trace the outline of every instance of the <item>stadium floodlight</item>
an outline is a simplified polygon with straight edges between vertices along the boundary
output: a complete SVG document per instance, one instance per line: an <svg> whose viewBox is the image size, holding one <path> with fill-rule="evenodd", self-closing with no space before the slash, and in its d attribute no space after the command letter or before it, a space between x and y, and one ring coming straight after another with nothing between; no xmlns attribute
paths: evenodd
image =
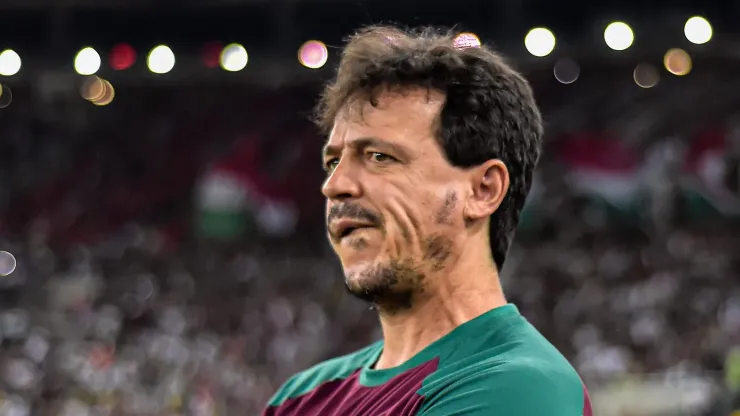
<svg viewBox="0 0 740 416"><path fill-rule="evenodd" d="M95 74L100 69L101 63L101 58L97 51L91 47L85 47L78 52L74 60L74 66L75 70L78 74L87 76Z"/></svg>
<svg viewBox="0 0 740 416"><path fill-rule="evenodd" d="M625 50L631 46L634 40L634 34L630 26L623 22L613 22L608 25L605 30L604 35L605 42L611 49L619 51Z"/></svg>
<svg viewBox="0 0 740 416"><path fill-rule="evenodd" d="M246 67L248 62L248 54L244 46L236 43L228 45L221 51L220 58L220 65L224 70L232 72L240 71Z"/></svg>
<svg viewBox="0 0 740 416"><path fill-rule="evenodd" d="M175 62L175 56L172 50L167 45L159 45L151 50L147 58L147 65L150 71L157 74L164 74L169 72L174 68Z"/></svg>
<svg viewBox="0 0 740 416"><path fill-rule="evenodd" d="M323 42L316 40L311 40L306 42L299 48L298 55L298 59L301 64L307 68L316 69L323 67L326 63L328 59L328 50L326 46Z"/></svg>
<svg viewBox="0 0 740 416"><path fill-rule="evenodd" d="M703 44L708 42L712 39L713 31L711 24L704 18L700 16L695 16L688 19L684 27L684 34L689 41L695 44Z"/></svg>
<svg viewBox="0 0 740 416"><path fill-rule="evenodd" d="M5 49L0 55L0 75L7 76L11 76L16 74L20 71L21 65L21 58L16 52L11 49Z"/></svg>
<svg viewBox="0 0 740 416"><path fill-rule="evenodd" d="M540 27L539 28L535 28L529 31L525 38L525 46L529 53L538 57L543 57L549 55L554 50L556 42L554 34L548 29Z"/></svg>

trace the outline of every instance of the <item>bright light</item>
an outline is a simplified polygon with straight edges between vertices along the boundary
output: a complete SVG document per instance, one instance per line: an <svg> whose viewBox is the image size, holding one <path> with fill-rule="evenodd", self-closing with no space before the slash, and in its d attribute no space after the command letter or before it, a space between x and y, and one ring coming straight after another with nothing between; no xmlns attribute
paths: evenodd
<svg viewBox="0 0 740 416"><path fill-rule="evenodd" d="M172 70L175 64L175 56L172 50L167 45L159 45L151 50L147 58L147 65L151 72L158 74L165 74Z"/></svg>
<svg viewBox="0 0 740 416"><path fill-rule="evenodd" d="M101 64L101 60L100 56L96 50L90 47L86 47L78 52L74 60L74 67L76 72L81 75L94 75L100 68Z"/></svg>
<svg viewBox="0 0 740 416"><path fill-rule="evenodd" d="M654 87L659 82L660 76L658 70L654 67L648 64L643 64L637 65L633 72L633 78L636 84L642 88L646 88L645 89Z"/></svg>
<svg viewBox="0 0 740 416"><path fill-rule="evenodd" d="M90 76L85 79L81 86L80 93L83 98L98 106L104 106L110 104L113 100L115 96L115 90L109 81L100 78L96 76Z"/></svg>
<svg viewBox="0 0 740 416"><path fill-rule="evenodd" d="M525 38L525 48L533 55L539 57L544 57L551 53L554 49L556 42L554 34L549 30L545 28L534 28L528 32Z"/></svg>
<svg viewBox="0 0 740 416"><path fill-rule="evenodd" d="M15 257L10 253L6 251L0 251L0 276L4 277L10 275L16 268L17 263Z"/></svg>
<svg viewBox="0 0 740 416"><path fill-rule="evenodd" d="M105 106L111 103L115 96L115 90L109 81L103 80L104 87L104 91L102 95L95 100L91 100L92 103L98 106Z"/></svg>
<svg viewBox="0 0 740 416"><path fill-rule="evenodd" d="M709 22L705 18L698 16L694 16L687 20L684 29L685 37L691 42L695 44L703 44L709 42L711 39L713 34L713 30Z"/></svg>
<svg viewBox="0 0 740 416"><path fill-rule="evenodd" d="M611 49L619 51L625 50L631 46L634 40L634 34L630 26L623 22L613 22L606 27L604 34L604 38L606 43Z"/></svg>
<svg viewBox="0 0 740 416"><path fill-rule="evenodd" d="M246 50L242 45L234 43L227 46L223 49L220 55L220 64L223 69L231 72L240 71L245 68L248 62L248 55Z"/></svg>
<svg viewBox="0 0 740 416"><path fill-rule="evenodd" d="M80 90L81 97L87 100L92 102L100 100L103 96L105 91L106 86L101 78L94 76L90 76L85 79L82 84Z"/></svg>
<svg viewBox="0 0 740 416"><path fill-rule="evenodd" d="M304 66L311 69L317 69L323 67L326 63L328 59L328 52L327 48L323 42L315 40L311 40L304 43L300 48L298 54L299 62Z"/></svg>
<svg viewBox="0 0 740 416"><path fill-rule="evenodd" d="M576 62L570 59L562 59L556 63L553 70L555 78L560 82L564 84L570 84L576 81L580 74L580 68Z"/></svg>
<svg viewBox="0 0 740 416"><path fill-rule="evenodd" d="M688 53L681 49L675 48L669 50L664 57L664 65L668 72L678 76L683 76L688 74L692 68L692 60Z"/></svg>
<svg viewBox="0 0 740 416"><path fill-rule="evenodd" d="M0 75L6 76L10 76L14 75L20 71L21 65L21 58L14 50L8 49L0 53Z"/></svg>
<svg viewBox="0 0 740 416"><path fill-rule="evenodd" d="M481 43L479 38L476 34L468 32L463 32L456 36L453 43L456 48L464 49L465 48L480 47Z"/></svg>
<svg viewBox="0 0 740 416"><path fill-rule="evenodd" d="M136 50L130 45L125 43L121 43L116 45L111 49L109 57L110 65L114 70L124 70L129 68L136 62Z"/></svg>
<svg viewBox="0 0 740 416"><path fill-rule="evenodd" d="M12 91L5 85L0 84L0 109L5 108L11 104L12 100Z"/></svg>

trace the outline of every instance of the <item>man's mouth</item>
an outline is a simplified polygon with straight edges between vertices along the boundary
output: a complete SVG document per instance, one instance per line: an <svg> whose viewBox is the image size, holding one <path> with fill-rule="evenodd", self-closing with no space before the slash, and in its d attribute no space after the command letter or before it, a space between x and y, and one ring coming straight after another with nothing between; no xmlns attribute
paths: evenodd
<svg viewBox="0 0 740 416"><path fill-rule="evenodd" d="M375 227L369 223L353 220L337 220L332 224L331 229L333 235L339 240L343 239L351 235L356 231L361 229Z"/></svg>
<svg viewBox="0 0 740 416"><path fill-rule="evenodd" d="M356 231L365 228L370 228L368 227L351 227L346 229L341 233L340 238L344 238L349 236Z"/></svg>

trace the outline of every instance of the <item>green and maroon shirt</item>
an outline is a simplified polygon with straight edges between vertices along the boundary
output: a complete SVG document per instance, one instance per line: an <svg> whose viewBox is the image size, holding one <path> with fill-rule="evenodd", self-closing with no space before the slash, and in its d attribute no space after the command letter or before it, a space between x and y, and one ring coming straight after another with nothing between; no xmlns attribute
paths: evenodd
<svg viewBox="0 0 740 416"><path fill-rule="evenodd" d="M572 366L519 312L516 306L510 304L492 310L458 327L398 367L378 370L373 368L383 349L382 341L351 354L324 362L289 379L272 398L263 412L263 416L430 416L592 416L591 405L584 385Z"/></svg>

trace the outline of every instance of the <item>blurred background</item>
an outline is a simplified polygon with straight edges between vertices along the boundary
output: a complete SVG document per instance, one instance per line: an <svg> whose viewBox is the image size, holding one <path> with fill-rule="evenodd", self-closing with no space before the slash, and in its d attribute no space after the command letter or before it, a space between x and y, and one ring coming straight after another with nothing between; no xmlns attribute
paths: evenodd
<svg viewBox="0 0 740 416"><path fill-rule="evenodd" d="M519 233L502 275L509 300L573 362L589 387L597 415L739 415L740 406L740 2L728 0L621 1L471 0L460 2L429 0L2 0L0 12L0 415L255 415L286 377L326 358L355 350L380 337L375 311L345 294L342 273L325 239L319 151L323 140L307 120L322 84L330 78L344 37L363 24L452 25L472 47L481 40L505 54L533 85L547 123L546 147Z"/></svg>

